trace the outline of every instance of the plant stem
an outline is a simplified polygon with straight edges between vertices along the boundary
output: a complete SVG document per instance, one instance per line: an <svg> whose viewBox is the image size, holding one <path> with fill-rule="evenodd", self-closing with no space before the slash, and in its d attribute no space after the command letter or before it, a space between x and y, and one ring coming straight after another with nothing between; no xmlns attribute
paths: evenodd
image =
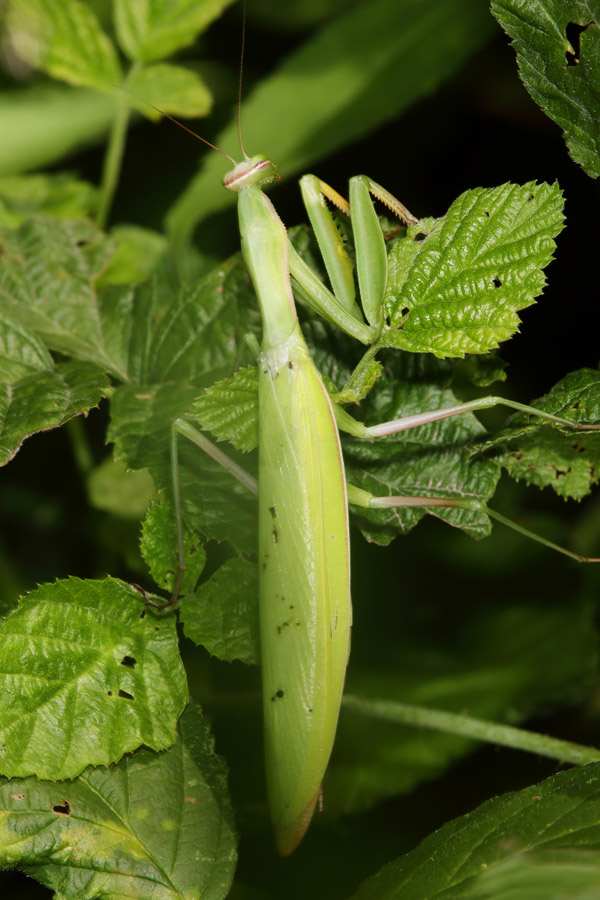
<svg viewBox="0 0 600 900"><path fill-rule="evenodd" d="M600 761L600 749L576 744L526 730L436 709L391 701L373 700L352 695L344 695L342 705L347 710L378 719L437 730L530 752L553 759L574 764L584 764Z"/></svg>
<svg viewBox="0 0 600 900"><path fill-rule="evenodd" d="M105 155L100 193L100 201L96 221L100 228L105 228L110 212L114 195L119 178L124 150L126 133L130 115L130 109L127 101L124 97L118 103Z"/></svg>
<svg viewBox="0 0 600 900"><path fill-rule="evenodd" d="M94 459L84 426L82 421L82 417L78 416L66 422L66 428L67 434L71 444L72 453L79 472L83 480L90 473L94 466Z"/></svg>

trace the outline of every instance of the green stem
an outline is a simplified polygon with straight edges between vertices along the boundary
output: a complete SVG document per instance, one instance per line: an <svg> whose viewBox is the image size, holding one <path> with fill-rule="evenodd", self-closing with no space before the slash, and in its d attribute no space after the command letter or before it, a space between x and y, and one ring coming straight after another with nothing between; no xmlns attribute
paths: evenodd
<svg viewBox="0 0 600 900"><path fill-rule="evenodd" d="M83 479L90 473L94 466L94 459L81 416L77 416L70 420L66 424L66 429L77 468Z"/></svg>
<svg viewBox="0 0 600 900"><path fill-rule="evenodd" d="M600 761L600 749L576 744L526 730L427 707L390 701L373 700L345 694L342 700L343 707L350 711L382 720L441 731L533 753L563 762L575 764L585 764Z"/></svg>
<svg viewBox="0 0 600 900"><path fill-rule="evenodd" d="M117 184L119 179L125 144L125 139L130 115L130 111L127 100L123 99L118 104L105 155L100 193L100 201L96 219L98 226L103 229L105 228L110 212Z"/></svg>

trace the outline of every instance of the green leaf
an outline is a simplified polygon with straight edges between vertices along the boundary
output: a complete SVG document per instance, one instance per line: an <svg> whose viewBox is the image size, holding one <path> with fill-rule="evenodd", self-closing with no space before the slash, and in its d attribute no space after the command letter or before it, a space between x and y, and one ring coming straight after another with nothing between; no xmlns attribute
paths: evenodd
<svg viewBox="0 0 600 900"><path fill-rule="evenodd" d="M382 438L366 440L342 436L347 481L378 496L395 495L455 498L476 498L484 502L493 494L500 474L499 464L492 459L472 458L469 444L482 438L486 431L472 414L465 414ZM367 425L386 421L424 411L455 405L458 401L451 391L444 388L446 369L427 357L402 354L376 384L361 408L361 417ZM483 512L448 509L401 508L384 510L373 510L351 507L353 519L368 540L386 544L400 533L405 533L426 515L434 515L478 538L490 533L489 519Z"/></svg>
<svg viewBox="0 0 600 900"><path fill-rule="evenodd" d="M0 174L17 173L46 166L71 153L82 146L102 140L107 132L114 117L115 111L113 98L96 90L78 89L60 84L36 85L30 88L1 92L0 97Z"/></svg>
<svg viewBox="0 0 600 900"><path fill-rule="evenodd" d="M178 573L178 548L176 523L171 509L164 505L156 504L150 508L143 523L141 543L142 556L148 565L154 581L163 589L172 593L174 590ZM182 596L193 591L204 569L206 562L206 552L197 535L193 537L188 530L184 536L185 570L179 592Z"/></svg>
<svg viewBox="0 0 600 900"><path fill-rule="evenodd" d="M186 597L181 608L181 617L186 637L203 646L213 655L222 660L229 662L237 659L249 664L258 664L260 656L258 609L258 583L256 563L240 558L231 558L222 566L190 596Z"/></svg>
<svg viewBox="0 0 600 900"><path fill-rule="evenodd" d="M256 365L237 370L233 377L219 382L206 389L194 404L190 417L220 440L229 440L237 450L248 452L258 446L258 373Z"/></svg>
<svg viewBox="0 0 600 900"><path fill-rule="evenodd" d="M103 32L99 22L91 8L80 0L13 0L9 22L17 52L32 66L43 70L55 78L76 86L112 90L122 79L121 69L115 48L107 35Z"/></svg>
<svg viewBox="0 0 600 900"><path fill-rule="evenodd" d="M235 369L242 335L258 329L258 314L240 258L236 256L199 282L194 289L164 300L156 291L141 289L136 295L129 348L129 373L134 384L118 388L113 398L109 440L116 442L116 456L132 468L149 468L157 487L171 496L170 434L174 421L189 414L193 403L206 385ZM245 489L200 450L180 439L180 470L184 523L191 531L219 541L229 540L237 548L247 553L255 550L255 502Z"/></svg>
<svg viewBox="0 0 600 900"><path fill-rule="evenodd" d="M520 413L510 417L505 428L495 435L489 444L508 443L502 461L512 477L540 487L551 486L559 496L578 500L587 495L594 484L600 480L600 431L569 431L565 428L544 424L539 418ZM600 371L589 369L583 369L571 373L555 385L547 395L535 401L533 405L551 414L581 423L600 423Z"/></svg>
<svg viewBox="0 0 600 900"><path fill-rule="evenodd" d="M590 609L575 599L571 606L562 608L533 600L499 606L480 596L453 604L441 630L423 631L424 616L430 622L444 613L434 598L415 597L416 611L403 613L401 632L377 647L377 661L368 668L350 666L346 688L349 693L422 705L516 726L535 710L576 698L597 680L597 632L592 623ZM389 797L410 793L417 785L440 776L450 765L482 745L456 735L392 723L342 711L334 751L324 785L328 814L335 815L361 812ZM402 590L398 570L398 597Z"/></svg>
<svg viewBox="0 0 600 900"><path fill-rule="evenodd" d="M285 60L280 69L262 83L244 105L244 139L246 146L268 153L286 178L303 171L341 147L394 118L451 76L489 38L494 24L480 0L364 0L327 25ZM171 210L168 223L174 242L184 244L202 219L235 203L234 195L222 189L223 159L215 153L206 157L202 169ZM237 120L230 123L215 140L218 147L238 147Z"/></svg>
<svg viewBox="0 0 600 900"><path fill-rule="evenodd" d="M170 64L156 64L135 72L127 79L126 86L129 91L164 111L177 116L199 117L208 115L212 105L212 95L200 76L192 70ZM142 103L136 105L139 110L151 118L160 118L158 113Z"/></svg>
<svg viewBox="0 0 600 900"><path fill-rule="evenodd" d="M549 117L561 127L571 156L592 177L600 176L600 9L597 0L541 0L525 3L520 0L492 0L492 12L513 41L520 75L528 91Z"/></svg>
<svg viewBox="0 0 600 900"><path fill-rule="evenodd" d="M97 201L97 189L91 184L81 180L69 172L61 172L53 174L41 174L22 176L17 175L0 177L0 227L17 227L28 217L36 214L52 216L59 219L82 218L89 215L95 210Z"/></svg>
<svg viewBox="0 0 600 900"><path fill-rule="evenodd" d="M554 238L563 228L563 197L558 185L528 183L522 186L506 184L494 189L479 188L467 191L456 200L442 219L425 221L409 228L406 238L394 247L390 255L390 274L384 306L387 327L380 340L382 346L392 346L416 352L430 352L438 356L462 356L466 353L485 353L513 335L521 324L517 312L532 304L546 284L542 269L551 261L555 246Z"/></svg>
<svg viewBox="0 0 600 900"><path fill-rule="evenodd" d="M242 338L245 333L258 330L258 314L255 301L241 257L237 254L196 283L194 287L174 294L161 284L144 286L136 293L131 320L128 324L130 335L128 343L128 368L131 380L142 385L158 384L168 390L168 382L196 379L198 383L196 397L200 392L199 388L233 371ZM171 422L183 413L179 412L173 415Z"/></svg>
<svg viewBox="0 0 600 900"><path fill-rule="evenodd" d="M116 516L137 521L143 518L149 505L155 497L154 484L147 470L128 471L124 465L109 456L91 471L87 479L87 489L89 502L95 508Z"/></svg>
<svg viewBox="0 0 600 900"><path fill-rule="evenodd" d="M161 59L171 55L176 51L193 43L198 35L212 23L233 0L115 0L115 23L120 46L132 60L147 62Z"/></svg>
<svg viewBox="0 0 600 900"><path fill-rule="evenodd" d="M177 743L159 755L145 748L109 768L89 768L75 780L57 784L29 779L0 780L0 866L20 869L55 892L55 899L82 900L93 897L145 900L223 900L228 895L236 864L236 834L227 786L227 769L222 759L214 753L214 741L198 707L188 706L179 723Z"/></svg>
<svg viewBox="0 0 600 900"><path fill-rule="evenodd" d="M171 496L170 432L175 419L186 414L201 389L195 382L169 382L163 387L126 386L118 389L113 396L109 440L115 441L115 455L132 468L148 468L158 489ZM179 470L184 526L192 532L202 534L208 539L227 541L242 552L251 553L256 549L256 499L227 472L198 448L191 445L189 441L179 439Z"/></svg>
<svg viewBox="0 0 600 900"><path fill-rule="evenodd" d="M466 364L468 368L470 382L479 387L486 387L498 381L502 382L506 381L507 376L506 369L507 364L496 352L492 351L482 356L473 355L468 359Z"/></svg>
<svg viewBox="0 0 600 900"><path fill-rule="evenodd" d="M14 456L24 439L36 432L60 426L77 414L84 413L98 404L109 388L109 382L101 368L93 364L77 362L62 363L55 366L42 341L19 323L0 312L0 465L5 464Z"/></svg>
<svg viewBox="0 0 600 900"><path fill-rule="evenodd" d="M83 360L96 363L121 378L126 378L126 355L132 297L128 290L97 293L95 282L108 263L114 247L91 222L79 220L60 222L50 218L35 217L28 220L17 230L0 235L2 263L0 270L0 307L42 338L50 348Z"/></svg>
<svg viewBox="0 0 600 900"><path fill-rule="evenodd" d="M178 650L174 615L156 615L135 589L115 579L96 581L71 578L42 586L21 599L18 609L5 619L0 632L0 764L4 775L26 776L32 774L51 780L75 777L88 765L107 765L143 744L157 751L172 745L176 736L176 722L187 701L186 680Z"/></svg>
<svg viewBox="0 0 600 900"><path fill-rule="evenodd" d="M450 822L424 840L415 850L385 867L360 887L352 900L435 900L476 900L510 898L517 900L556 900L572 899L592 900L600 889L600 847L598 837L600 822L600 764L594 763L557 775L531 787L495 798L483 804L472 813Z"/></svg>
<svg viewBox="0 0 600 900"><path fill-rule="evenodd" d="M130 285L137 284L146 280L153 274L163 259L166 251L166 240L160 233L133 225L119 225L110 230L110 238L116 242L116 250L108 265L96 283L98 288L102 288L111 285Z"/></svg>

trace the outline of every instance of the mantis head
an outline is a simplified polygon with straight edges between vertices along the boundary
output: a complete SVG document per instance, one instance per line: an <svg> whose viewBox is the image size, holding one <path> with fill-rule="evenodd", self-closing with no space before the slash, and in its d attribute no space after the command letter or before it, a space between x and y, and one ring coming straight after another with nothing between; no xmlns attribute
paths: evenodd
<svg viewBox="0 0 600 900"><path fill-rule="evenodd" d="M264 156L259 154L240 162L229 172L224 176L223 183L228 190L237 192L248 186L253 186L261 188L279 179L277 166Z"/></svg>

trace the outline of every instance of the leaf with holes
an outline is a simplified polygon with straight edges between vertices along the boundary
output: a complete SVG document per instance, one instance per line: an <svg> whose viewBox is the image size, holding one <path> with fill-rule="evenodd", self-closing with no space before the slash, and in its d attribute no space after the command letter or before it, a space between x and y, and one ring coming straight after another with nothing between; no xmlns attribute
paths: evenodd
<svg viewBox="0 0 600 900"><path fill-rule="evenodd" d="M593 485L600 480L600 431L569 431L565 428L553 426L536 417L520 413L510 416L506 426L486 444L507 444L502 463L512 477L540 487L551 486L560 497L580 500L589 493ZM600 370L583 369L571 373L559 382L543 397L535 401L533 405L551 414L581 423L589 424L600 423Z"/></svg>
<svg viewBox="0 0 600 900"><path fill-rule="evenodd" d="M429 352L441 357L487 352L512 336L520 324L518 312L532 304L546 285L542 269L551 261L555 246L554 238L563 228L563 197L558 185L529 183L521 186L508 183L493 189L478 188L465 192L455 201L442 219L426 220L408 228L406 237L392 249L389 259L390 272L384 310L386 326L379 341L380 345L400 348L414 352Z"/></svg>
<svg viewBox="0 0 600 900"><path fill-rule="evenodd" d="M214 741L198 707L189 706L181 718L176 745L158 755L145 748L108 768L88 768L75 780L57 784L34 779L0 779L0 868L20 869L55 892L54 896L70 900L92 898L151 900L221 900L228 895L236 863L236 836L227 784L227 769L222 759L214 753Z"/></svg>
<svg viewBox="0 0 600 900"><path fill-rule="evenodd" d="M24 776L32 774L48 779L62 779L76 776L88 765L107 765L143 744L157 751L171 745L175 741L177 720L187 701L187 684L177 645L175 618L171 612L156 614L134 588L113 578L97 581L71 578L42 586L22 598L17 609L6 618L0 630L0 769L4 775Z"/></svg>
<svg viewBox="0 0 600 900"><path fill-rule="evenodd" d="M520 0L492 0L492 12L513 41L520 75L528 91L548 116L561 127L571 156L592 177L600 177L600 6L596 0L538 0L534 3L524 3Z"/></svg>

